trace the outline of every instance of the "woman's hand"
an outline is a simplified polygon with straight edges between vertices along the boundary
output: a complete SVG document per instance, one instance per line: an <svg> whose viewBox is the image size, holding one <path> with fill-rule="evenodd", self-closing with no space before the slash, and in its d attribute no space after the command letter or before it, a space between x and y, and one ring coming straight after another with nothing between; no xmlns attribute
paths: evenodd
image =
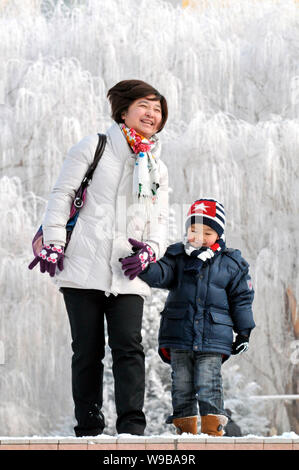
<svg viewBox="0 0 299 470"><path fill-rule="evenodd" d="M133 254L125 258L120 259L124 273L131 280L132 280L148 267L149 263L156 262L156 258L154 253L152 249L148 244L129 238L128 240L132 246Z"/></svg>
<svg viewBox="0 0 299 470"><path fill-rule="evenodd" d="M43 245L42 249L39 254L35 257L28 267L31 271L39 262L40 264L40 272L43 273L48 272L51 277L55 277L56 265L61 272L63 270L64 252L64 247L57 245L52 244L48 245Z"/></svg>

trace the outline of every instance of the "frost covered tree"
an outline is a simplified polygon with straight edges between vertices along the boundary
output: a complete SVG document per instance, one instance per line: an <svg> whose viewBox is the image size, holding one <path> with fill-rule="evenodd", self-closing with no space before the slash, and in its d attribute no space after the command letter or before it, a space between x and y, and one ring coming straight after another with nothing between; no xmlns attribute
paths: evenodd
<svg viewBox="0 0 299 470"><path fill-rule="evenodd" d="M161 434L170 432L169 425L165 425L165 420L172 410L171 404L170 381L170 366L162 361L158 353L158 332L160 320L160 313L163 309L166 298L167 292L157 289L153 289L154 293L150 301L147 301L144 311L143 324L143 340L145 348L146 360L146 384L145 407L145 411L148 423L146 431L147 434Z"/></svg>
<svg viewBox="0 0 299 470"><path fill-rule="evenodd" d="M240 371L240 366L235 364L231 365L227 364L223 369L222 377L223 375L224 400L225 408L231 409L232 414L232 418L240 427L243 435L252 434L264 436L268 434L269 428L269 421L267 417L266 403L264 402L252 397L258 395L261 389L261 388L255 381L249 382L244 375Z"/></svg>

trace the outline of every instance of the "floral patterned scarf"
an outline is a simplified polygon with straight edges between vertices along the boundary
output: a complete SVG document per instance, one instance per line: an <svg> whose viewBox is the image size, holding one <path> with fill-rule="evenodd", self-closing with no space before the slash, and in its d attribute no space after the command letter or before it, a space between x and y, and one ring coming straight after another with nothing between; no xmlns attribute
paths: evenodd
<svg viewBox="0 0 299 470"><path fill-rule="evenodd" d="M133 195L137 196L138 200L142 200L144 198L150 199L155 203L157 196L157 190L159 187L159 176L156 158L154 154L160 153L160 143L158 137L155 135L148 139L138 133L132 128L128 128L124 124L120 124L120 128L125 136L128 143L136 155L136 160L133 177Z"/></svg>

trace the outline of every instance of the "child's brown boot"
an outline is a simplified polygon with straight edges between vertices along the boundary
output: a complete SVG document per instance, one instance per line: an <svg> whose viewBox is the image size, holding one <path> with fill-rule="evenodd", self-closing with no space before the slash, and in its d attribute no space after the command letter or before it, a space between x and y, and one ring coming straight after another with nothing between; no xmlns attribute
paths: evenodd
<svg viewBox="0 0 299 470"><path fill-rule="evenodd" d="M224 415L219 415L207 414L209 415L201 416L201 433L207 434L213 436L223 436L224 434L224 428L228 421L228 418Z"/></svg>
<svg viewBox="0 0 299 470"><path fill-rule="evenodd" d="M197 416L189 416L191 417L187 417L175 418L173 419L173 423L175 426L177 430L177 434L188 433L195 434L196 436L197 432Z"/></svg>

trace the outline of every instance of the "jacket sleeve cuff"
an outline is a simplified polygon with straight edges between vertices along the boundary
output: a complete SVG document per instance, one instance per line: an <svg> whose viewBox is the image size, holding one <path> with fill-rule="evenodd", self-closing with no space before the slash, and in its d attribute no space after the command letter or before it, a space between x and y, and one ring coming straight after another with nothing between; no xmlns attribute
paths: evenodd
<svg viewBox="0 0 299 470"><path fill-rule="evenodd" d="M245 329L237 332L239 333L237 334L244 336L248 336L248 340L249 339L251 331L250 329Z"/></svg>
<svg viewBox="0 0 299 470"><path fill-rule="evenodd" d="M65 227L61 228L49 228L43 227L43 238L44 244L57 244L63 246L65 246L66 242L66 231Z"/></svg>

